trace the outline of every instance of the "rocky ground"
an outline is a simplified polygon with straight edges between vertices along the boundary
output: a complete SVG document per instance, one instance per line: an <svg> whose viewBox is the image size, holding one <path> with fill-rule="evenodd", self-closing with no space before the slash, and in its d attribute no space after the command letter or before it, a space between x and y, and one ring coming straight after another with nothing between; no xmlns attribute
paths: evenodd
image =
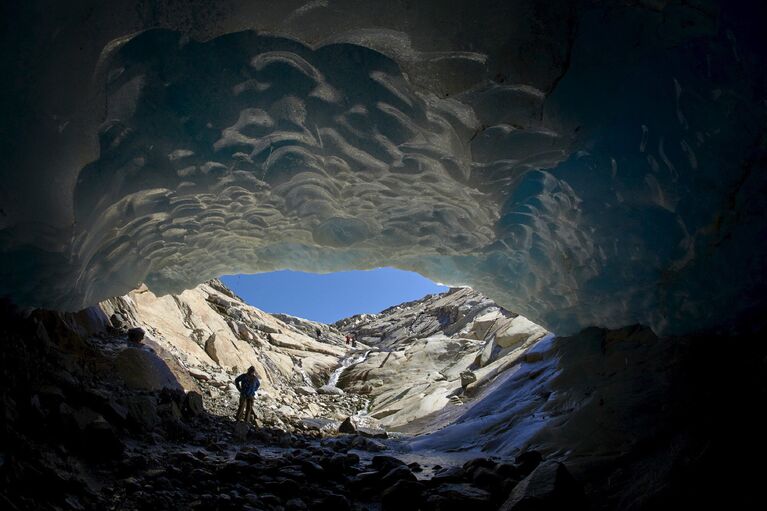
<svg viewBox="0 0 767 511"><path fill-rule="evenodd" d="M408 462L400 440L389 438L365 412L371 398L326 385L337 365L360 359L374 348L361 344L348 352L339 331L326 326L318 340L310 335L317 327L294 320L290 324L248 308L215 282L179 297L156 298L144 289L102 305L100 309L71 314L16 310L6 303L2 309L3 349L3 441L0 453L1 502L4 509L261 509L276 510L323 509L522 509L531 502L580 502L582 493L563 465L545 460L535 451L522 453L515 459L478 458L447 463ZM231 378L250 364L257 365L265 382L257 402L255 424L234 423ZM125 329L138 323L148 330L146 343L137 345L126 342ZM177 336L180 327L173 316L180 317L188 342ZM204 299L204 307L189 306Z"/></svg>
<svg viewBox="0 0 767 511"><path fill-rule="evenodd" d="M158 509L470 509L630 509L634 510L703 507L710 501L723 508L762 509L758 471L738 461L745 450L756 460L764 459L764 419L739 420L745 411L758 409L765 397L765 351L725 352L739 364L724 364L722 346L734 346L737 338L710 335L668 340L639 325L613 330L590 328L570 337L554 337L471 291L461 289L329 326L286 316L275 317L248 306L214 280L177 296L157 297L143 288L75 314L17 309L0 300L0 508L13 510ZM253 424L233 423L237 396L230 381L251 364L257 367L262 383ZM138 325L148 332L143 344L128 343L126 329ZM361 338L356 349L346 345L343 334L353 332Z"/></svg>

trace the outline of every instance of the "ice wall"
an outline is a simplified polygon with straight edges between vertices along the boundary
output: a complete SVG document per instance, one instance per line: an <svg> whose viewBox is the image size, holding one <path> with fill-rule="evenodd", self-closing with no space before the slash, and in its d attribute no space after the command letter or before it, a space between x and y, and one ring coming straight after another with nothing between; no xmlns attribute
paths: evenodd
<svg viewBox="0 0 767 511"><path fill-rule="evenodd" d="M80 135L99 142L94 161L78 168L73 190L56 182L38 182L40 196L55 194L61 204L40 204L41 213L25 214L36 201L28 186L2 189L3 214L0 226L0 292L24 304L73 309L128 291L144 280L157 293L177 292L220 274L288 268L322 272L387 265L417 271L439 282L470 285L559 334L593 324L611 327L640 322L666 333L730 326L764 305L764 170L765 82L760 34L747 22L752 13L729 6L657 2L639 5L514 3L542 35L520 37L517 20L509 37L503 36L503 18L489 22L487 11L444 12L462 27L480 16L493 30L456 29L427 44L418 30L380 28L360 14L342 31L320 39L308 29L326 18L343 19L340 3L320 2L298 8L281 25L283 31L316 44L246 30L196 41L183 31L156 29L112 40L104 49L90 78L99 129ZM6 183L19 181L11 164ZM381 25L395 23L382 14Z"/></svg>

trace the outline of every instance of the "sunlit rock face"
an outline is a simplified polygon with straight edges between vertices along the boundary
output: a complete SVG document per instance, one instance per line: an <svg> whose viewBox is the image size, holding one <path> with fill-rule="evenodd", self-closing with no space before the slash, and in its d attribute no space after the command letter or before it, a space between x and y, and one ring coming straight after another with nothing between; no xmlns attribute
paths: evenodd
<svg viewBox="0 0 767 511"><path fill-rule="evenodd" d="M248 24L201 20L213 27L198 41L188 35L197 31L162 20L151 24L180 30L152 30L131 36L117 30L89 74L99 128L83 128L81 139L99 143L86 165L67 165L77 147L50 164L49 174L78 175L71 188L41 179L40 196L56 195L57 205L41 204L33 216L36 190L18 194L1 190L0 292L26 304L75 309L146 283L157 293L177 292L220 274L289 268L320 272L388 265L414 270L443 283L468 285L562 335L587 325L616 326L639 322L666 333L730 326L764 304L765 209L763 37L747 23L754 13L706 2L696 5L656 2L631 5L517 2L446 11L429 27L427 8L380 13L375 21L362 3L318 2L282 14L269 10L262 19L280 19L273 26L251 25L289 35L294 39L249 32L226 33ZM1 172L14 176L24 167L11 165ZM67 133L66 119L59 119L59 133Z"/></svg>

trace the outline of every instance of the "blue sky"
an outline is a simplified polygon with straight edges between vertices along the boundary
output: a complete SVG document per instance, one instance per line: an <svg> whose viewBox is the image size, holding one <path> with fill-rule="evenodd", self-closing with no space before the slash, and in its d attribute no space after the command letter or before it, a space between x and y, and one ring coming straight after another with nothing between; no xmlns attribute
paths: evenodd
<svg viewBox="0 0 767 511"><path fill-rule="evenodd" d="M328 274L315 274L291 271L281 271L250 275L236 275L222 276L220 280L248 303L267 312L280 312L317 321L328 323L359 313L374 313L396 304L417 299L429 294L443 292L449 288L436 284L416 273L388 268L380 268L375 270L339 272Z"/></svg>

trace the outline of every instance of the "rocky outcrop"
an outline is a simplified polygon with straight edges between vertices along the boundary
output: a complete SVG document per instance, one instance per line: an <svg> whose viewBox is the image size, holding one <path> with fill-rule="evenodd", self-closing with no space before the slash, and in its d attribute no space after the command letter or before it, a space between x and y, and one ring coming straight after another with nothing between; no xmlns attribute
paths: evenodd
<svg viewBox="0 0 767 511"><path fill-rule="evenodd" d="M122 297L119 311L95 309L75 315L38 311L24 313L0 309L0 369L2 373L0 427L0 500L8 509L121 508L235 507L317 509L328 505L361 508L445 510L457 505L478 509L521 509L580 508L588 498L594 509L661 509L711 501L747 509L759 500L750 489L759 488L759 473L741 462L743 449L732 447L736 437L756 460L763 458L763 417L748 413L765 400L764 351L742 346L737 367L722 363L721 337L665 340L641 325L615 330L589 328L576 336L526 341L482 367L460 371L456 360L470 359L461 347L477 344L473 361L486 352L477 339L456 337L456 332L487 334L494 329L481 309L466 316L460 304L445 307L445 297L465 296L453 293L416 302L426 324L436 316L443 329L425 339L403 337L382 351L372 345L337 359L339 383L351 379L344 395L318 394L316 384L276 378L268 384L281 392L275 396L267 388L257 399L255 425L231 423L234 407L230 373L213 359L192 367L190 358L176 357L179 345L141 321L131 297ZM449 404L404 426L435 432L410 438L381 430L375 403L384 385L399 385L399 396L388 396L388 405L401 404L403 413L412 413L419 399L429 407L429 392L443 383L456 389ZM307 344L305 351L271 345L264 334L250 348L295 360L292 370L336 344ZM424 394L404 392L419 377L413 369L452 364ZM212 294L204 306L221 307L224 324L248 311L235 299ZM390 376L372 381L357 369L382 355L383 369L396 367L404 384ZM145 342L128 344L126 327L138 323L147 331ZM197 334L187 327L188 340L204 354L205 336ZM254 332L265 325L245 319L244 326ZM115 370L127 352L130 371ZM189 302L183 302L186 317L197 314ZM367 396L352 390L358 377ZM189 383L167 379L186 373ZM166 358L175 362L159 372ZM437 300L440 308L421 307Z"/></svg>
<svg viewBox="0 0 767 511"><path fill-rule="evenodd" d="M389 449L387 435L369 415L353 413L366 402L354 394L320 396L309 385L299 386L300 400L286 392L273 416L266 416L274 401L259 397L256 409L258 429L244 422L234 423L217 406L221 396L210 391L222 382L217 371L195 367L189 374L205 393L185 392L172 376L179 368L155 371L164 364L157 350L174 347L166 335L150 329L144 344L126 347L125 334L113 329L83 338L58 315L36 312L27 320L16 314L0 315L0 332L11 341L24 338L30 342L0 345L5 385L0 390L3 405L0 444L0 474L9 485L0 486L0 501L9 509L177 509L181 507L278 509L441 509L459 503L477 509L493 509L508 497L513 484L501 484L502 474L513 473L520 479L533 470L539 459L508 465L484 458L463 465L455 461L445 468L434 463L405 462L395 453L381 454ZM327 428L306 428L302 434L288 419L294 410L313 405L322 406L317 415L342 415L344 419ZM139 309L124 309L125 318L140 318ZM274 387L287 391L275 378ZM95 487L92 480L104 481ZM124 366L131 371L114 370Z"/></svg>
<svg viewBox="0 0 767 511"><path fill-rule="evenodd" d="M476 291L466 288L457 288L445 293L398 305L380 313L355 316L335 323L343 333L352 333L375 349L366 359L344 372L339 383L345 390L371 397L370 416L380 420L385 428L404 429L412 433L424 432L440 423L430 421L428 417L447 407L457 409L471 401L500 376L520 363L528 349L547 334L546 330L523 317L502 308Z"/></svg>
<svg viewBox="0 0 767 511"><path fill-rule="evenodd" d="M319 397L315 389L328 381L331 372L338 366L346 351L342 336L334 327L322 325L323 334L318 341L314 332L319 324L292 319L290 324L246 304L218 281L212 281L178 295L157 297L143 286L127 295L104 302L101 306L105 315L123 318L122 323L142 327L147 332L145 344L168 359L165 370L187 390L202 390L208 408L222 414L230 414L236 407L238 395L231 382L236 375L253 365L262 383L256 414L260 423L286 427L303 427L302 419L317 417L340 421L348 415L356 412L363 400L352 395L343 404ZM128 367L138 356L127 351L119 356L120 363L139 385L155 388L160 385L152 369L143 366L141 374Z"/></svg>

